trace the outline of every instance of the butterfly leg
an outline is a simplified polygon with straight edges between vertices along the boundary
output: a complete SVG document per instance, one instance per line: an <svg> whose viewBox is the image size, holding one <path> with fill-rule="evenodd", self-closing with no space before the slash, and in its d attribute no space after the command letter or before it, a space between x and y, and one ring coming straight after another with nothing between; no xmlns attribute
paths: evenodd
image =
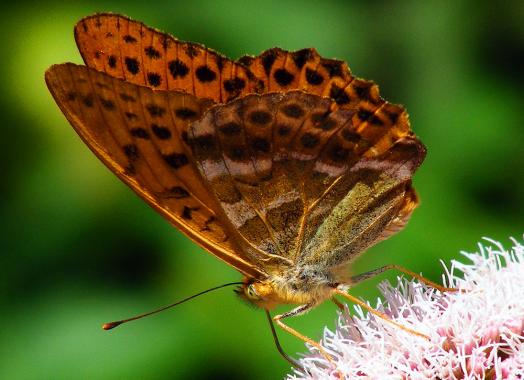
<svg viewBox="0 0 524 380"><path fill-rule="evenodd" d="M401 266L395 264L391 264L353 277L351 279L352 284L356 284L378 275L389 270L397 270L402 273L406 274L412 277L417 279L423 283L438 290L442 292L455 292L459 289L444 287L426 278L421 275L407 269Z"/></svg>
<svg viewBox="0 0 524 380"><path fill-rule="evenodd" d="M337 306L340 311L343 311L345 308L345 306L333 296L331 299L336 306Z"/></svg>
<svg viewBox="0 0 524 380"><path fill-rule="evenodd" d="M335 365L333 359L322 347L319 343L304 335L295 330L282 322L282 319L303 314L309 310L313 305L306 304L298 307L286 313L274 316L273 319L277 325L285 331L318 349L322 356L324 356L331 364Z"/></svg>
<svg viewBox="0 0 524 380"><path fill-rule="evenodd" d="M303 368L297 361L292 358L285 352L280 344L279 340L274 327L273 320L268 310L265 310L268 320L274 341L277 348L277 349L284 359L290 363L293 367L299 369L299 370L303 370Z"/></svg>
<svg viewBox="0 0 524 380"><path fill-rule="evenodd" d="M333 292L359 305L371 313L403 330L409 333L429 340L429 336L426 335L419 332L406 327L394 321L385 314L374 309L367 304L361 300L349 294L344 290L336 288L333 291Z"/></svg>

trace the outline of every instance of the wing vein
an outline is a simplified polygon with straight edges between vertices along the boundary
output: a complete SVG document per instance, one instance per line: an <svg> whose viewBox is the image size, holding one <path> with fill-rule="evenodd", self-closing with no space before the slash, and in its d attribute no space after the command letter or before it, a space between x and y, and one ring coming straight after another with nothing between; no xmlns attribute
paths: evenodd
<svg viewBox="0 0 524 380"><path fill-rule="evenodd" d="M260 215L258 210L249 202L248 197L245 196L241 190L237 185L237 181L235 180L233 175L231 174L230 169L227 164L222 153L221 158L225 168L229 176L233 179L233 183L238 192L239 192L244 200L255 212L260 218L264 221L264 220ZM264 251L255 246L238 231L238 236L242 237L243 241L251 247L262 256L267 256L268 260L269 258L286 259L282 256L273 254ZM224 152L220 138L217 138L218 145L220 146L220 151ZM215 122L213 126L216 136L219 132ZM251 161L252 165L254 163Z"/></svg>

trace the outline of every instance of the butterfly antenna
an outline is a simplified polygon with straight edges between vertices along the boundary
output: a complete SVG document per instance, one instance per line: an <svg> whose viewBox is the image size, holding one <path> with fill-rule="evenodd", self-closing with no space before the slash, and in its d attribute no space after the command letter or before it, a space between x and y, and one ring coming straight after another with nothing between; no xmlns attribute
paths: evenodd
<svg viewBox="0 0 524 380"><path fill-rule="evenodd" d="M110 330L122 324L149 316L163 311L178 305L209 292L233 285L242 285L242 282L235 282L231 283L228 283L208 289L193 295L182 300L174 303L146 313L122 320L105 323L101 326L105 330Z"/></svg>

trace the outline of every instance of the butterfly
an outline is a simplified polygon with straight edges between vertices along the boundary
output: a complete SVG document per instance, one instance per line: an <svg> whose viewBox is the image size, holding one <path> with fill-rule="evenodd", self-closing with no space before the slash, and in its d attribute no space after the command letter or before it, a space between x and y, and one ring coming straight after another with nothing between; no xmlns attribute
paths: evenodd
<svg viewBox="0 0 524 380"><path fill-rule="evenodd" d="M376 84L353 76L345 62L322 58L314 48L290 52L277 48L270 49L255 57L245 56L235 61L199 44L182 41L118 14L97 14L80 20L75 28L75 38L86 66L68 63L55 65L46 70L45 78L50 91L63 113L86 144L105 165L172 224L199 245L240 272L245 278L237 291L244 300L268 311L281 304L299 305L290 312L272 317L283 329L314 345L319 345L283 323L282 319L305 312L380 270L357 276L350 275L351 262L367 248L403 229L419 202L412 184L412 176L425 157L425 147L411 130L407 113L403 107L389 103L381 98Z"/></svg>

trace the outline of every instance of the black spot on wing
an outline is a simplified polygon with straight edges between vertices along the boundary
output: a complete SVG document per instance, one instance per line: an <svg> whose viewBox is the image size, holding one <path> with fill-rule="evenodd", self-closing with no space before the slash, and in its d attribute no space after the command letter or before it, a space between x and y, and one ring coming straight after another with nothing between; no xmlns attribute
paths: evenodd
<svg viewBox="0 0 524 380"><path fill-rule="evenodd" d="M314 147L318 145L319 143L319 138L312 134L308 132L303 135L302 136L300 140L301 140L302 146L309 149Z"/></svg>
<svg viewBox="0 0 524 380"><path fill-rule="evenodd" d="M245 161L247 158L247 153L245 148L242 144L237 146L233 146L231 147L225 152L228 157L235 161Z"/></svg>
<svg viewBox="0 0 524 380"><path fill-rule="evenodd" d="M125 64L127 69L130 73L135 75L136 74L140 71L139 64L138 60L136 58L126 57L125 60Z"/></svg>
<svg viewBox="0 0 524 380"><path fill-rule="evenodd" d="M220 55L216 55L215 57L215 61L217 65L217 67L219 71L222 71L224 64L225 57L224 57Z"/></svg>
<svg viewBox="0 0 524 380"><path fill-rule="evenodd" d="M385 112L387 116L391 122L392 124L396 124L400 115L402 111L401 108L400 110L396 112L392 111L388 111L386 110Z"/></svg>
<svg viewBox="0 0 524 380"><path fill-rule="evenodd" d="M94 105L94 99L92 95L90 94L86 94L82 99L82 103L87 107L92 108Z"/></svg>
<svg viewBox="0 0 524 380"><path fill-rule="evenodd" d="M109 111L113 111L115 108L115 103L111 100L100 97L100 102L104 109L108 110Z"/></svg>
<svg viewBox="0 0 524 380"><path fill-rule="evenodd" d="M348 129L349 128L346 128L342 130L342 137L347 141L354 143L358 142L361 138L361 136L357 133Z"/></svg>
<svg viewBox="0 0 524 380"><path fill-rule="evenodd" d="M280 86L284 87L288 85L293 81L294 77L295 76L285 69L281 68L280 68L274 72L273 76L276 81Z"/></svg>
<svg viewBox="0 0 524 380"><path fill-rule="evenodd" d="M291 53L291 56L296 66L300 69L309 61L314 58L314 54L312 49L306 48L307 49L302 49L298 51Z"/></svg>
<svg viewBox="0 0 524 380"><path fill-rule="evenodd" d="M333 100L334 99L337 104L342 105L350 103L350 98L344 90L343 88L339 87L333 83L330 90L330 96Z"/></svg>
<svg viewBox="0 0 524 380"><path fill-rule="evenodd" d="M168 68L173 78L173 79L177 79L178 77L183 78L187 75L189 71L189 67L183 62L177 59L176 60L170 61L168 64Z"/></svg>
<svg viewBox="0 0 524 380"><path fill-rule="evenodd" d="M322 60L320 64L327 70L330 77L331 78L335 76L342 77L343 77L343 63L342 61L330 60Z"/></svg>
<svg viewBox="0 0 524 380"><path fill-rule="evenodd" d="M156 137L162 140L166 140L171 138L171 133L169 129L163 126L160 126L156 124L152 124L151 127L152 130Z"/></svg>
<svg viewBox="0 0 524 380"><path fill-rule="evenodd" d="M192 219L192 212L198 210L198 206L197 208L191 208L187 206L184 206L183 210L181 215L183 219L190 220Z"/></svg>
<svg viewBox="0 0 524 380"><path fill-rule="evenodd" d="M337 122L334 120L330 118L324 118L323 120L319 121L316 127L325 131L331 130L333 128L337 125Z"/></svg>
<svg viewBox="0 0 524 380"><path fill-rule="evenodd" d="M125 112L125 115L128 120L134 120L138 119L138 115L134 114L136 113L130 112Z"/></svg>
<svg viewBox="0 0 524 380"><path fill-rule="evenodd" d="M116 57L114 55L110 55L108 58L108 63L109 67L114 68L116 67Z"/></svg>
<svg viewBox="0 0 524 380"><path fill-rule="evenodd" d="M68 101L75 101L77 97L77 94L74 92L73 91L69 91L66 95Z"/></svg>
<svg viewBox="0 0 524 380"><path fill-rule="evenodd" d="M135 161L137 160L139 156L139 152L137 146L133 144L128 144L123 147L125 155L129 158L130 161Z"/></svg>
<svg viewBox="0 0 524 380"><path fill-rule="evenodd" d="M144 49L146 56L147 56L152 59L159 59L161 56L160 52L157 50L152 46L149 46Z"/></svg>
<svg viewBox="0 0 524 380"><path fill-rule="evenodd" d="M171 167L175 169L178 169L183 166L188 165L189 161L186 155L182 153L170 153L172 154L163 155L163 157L166 163Z"/></svg>
<svg viewBox="0 0 524 380"><path fill-rule="evenodd" d="M138 127L130 130L131 135L134 137L144 139L149 139L150 137L148 132L143 128Z"/></svg>
<svg viewBox="0 0 524 380"><path fill-rule="evenodd" d="M289 135L291 131L291 127L290 127L286 125L279 125L277 128L277 133L281 136L283 137Z"/></svg>
<svg viewBox="0 0 524 380"><path fill-rule="evenodd" d="M239 78L234 78L224 81L224 90L230 93L236 93L243 89L245 86L245 82L243 79Z"/></svg>
<svg viewBox="0 0 524 380"><path fill-rule="evenodd" d="M305 111L297 104L289 104L282 107L282 112L287 116L293 118L301 118L305 113Z"/></svg>
<svg viewBox="0 0 524 380"><path fill-rule="evenodd" d="M309 68L306 68L306 81L310 84L315 85L319 85L324 81L324 77L319 73L316 71Z"/></svg>
<svg viewBox="0 0 524 380"><path fill-rule="evenodd" d="M160 117L164 115L166 111L166 109L158 105L151 103L152 104L147 104L146 107L147 110L152 117Z"/></svg>
<svg viewBox="0 0 524 380"><path fill-rule="evenodd" d="M277 54L275 50L270 50L263 53L263 54L261 58L262 64L267 76L271 71L272 66L277 58Z"/></svg>
<svg viewBox="0 0 524 380"><path fill-rule="evenodd" d="M385 122L380 118L376 115L372 115L368 120L368 122L376 126L384 126L385 124Z"/></svg>
<svg viewBox="0 0 524 380"><path fill-rule="evenodd" d="M204 82L210 82L216 79L216 73L212 70L206 65L205 65L198 67L196 70L196 76L199 81Z"/></svg>
<svg viewBox="0 0 524 380"><path fill-rule="evenodd" d="M123 36L123 38L124 42L133 44L137 42L136 38L132 37L134 36L128 35L127 35Z"/></svg>
<svg viewBox="0 0 524 380"><path fill-rule="evenodd" d="M150 72L147 76L149 84L154 87L157 87L161 85L162 79L160 75L158 73Z"/></svg>
<svg viewBox="0 0 524 380"><path fill-rule="evenodd" d="M365 84L363 83L359 85L354 87L355 90L357 94L360 99L369 100L370 98L370 89L372 84L371 83Z"/></svg>
<svg viewBox="0 0 524 380"><path fill-rule="evenodd" d="M199 55L200 53L200 47L197 45L193 43L187 43L185 47L185 51L187 55L191 58L193 58Z"/></svg>
<svg viewBox="0 0 524 380"><path fill-rule="evenodd" d="M236 61L239 63L247 67L251 66L254 60L254 59L252 56L246 55L241 57Z"/></svg>
<svg viewBox="0 0 524 380"><path fill-rule="evenodd" d="M373 113L370 111L364 109L360 109L357 114L360 120L362 121L366 121L373 116Z"/></svg>
<svg viewBox="0 0 524 380"><path fill-rule="evenodd" d="M262 125L264 125L270 122L272 118L270 113L266 111L254 111L250 113L248 117L251 122L255 124Z"/></svg>
<svg viewBox="0 0 524 380"><path fill-rule="evenodd" d="M185 120L194 119L198 114L196 111L190 108L186 107L183 107L176 109L175 112L176 117L181 118L179 119Z"/></svg>

